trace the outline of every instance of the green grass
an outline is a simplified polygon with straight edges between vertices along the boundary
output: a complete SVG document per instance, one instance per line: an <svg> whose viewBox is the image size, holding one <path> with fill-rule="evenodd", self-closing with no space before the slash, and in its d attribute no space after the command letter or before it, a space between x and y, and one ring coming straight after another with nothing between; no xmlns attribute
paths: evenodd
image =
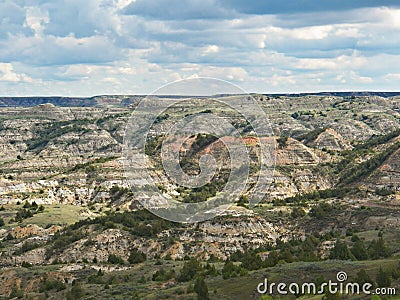
<svg viewBox="0 0 400 300"><path fill-rule="evenodd" d="M85 209L79 206L63 204L58 204L44 205L45 209L44 212L34 214L33 217L25 219L20 223L14 223L9 224L9 221L15 217L17 210L22 208L24 204L18 205L12 204L4 205L5 210L0 212L0 217L4 219L6 224L5 227L14 227L18 225L22 225L35 224L42 227L51 224L69 225L86 218L83 216L81 216L81 211Z"/></svg>
<svg viewBox="0 0 400 300"><path fill-rule="evenodd" d="M245 276L224 280L220 275L215 277L208 277L206 281L211 299L223 300L228 299L258 299L259 295L256 290L258 284L266 278L271 282L299 283L314 282L316 278L323 275L327 281L331 279L335 281L337 272L344 271L348 274L348 282L353 282L359 269L364 269L374 281L377 272L381 266L385 269L397 266L399 259L386 259L373 261L336 261L332 260L308 263L302 262L287 264L281 264L274 267L250 272ZM156 260L149 260L134 266L130 269L106 273L101 277L102 283L95 284L86 282L89 276L97 274L97 271L90 268L86 268L76 271L71 271L87 294L86 299L132 299L170 299L197 299L196 294L192 292L186 292L193 281L168 285L163 282L156 282L151 280L152 274L161 267L167 270L174 269L178 274L184 262L180 261L171 261L161 260L162 266L156 264ZM64 265L51 265L47 266L34 266L30 268L11 268L25 283L35 277L43 275L47 272L59 271ZM321 300L321 295L302 296L300 299ZM66 291L57 293L51 290L50 295L61 296ZM390 286L398 288L400 284L397 280ZM215 263L218 270L222 267L222 263ZM142 275L147 280L140 282ZM294 297L288 298L283 296L283 299L294 299ZM390 299L399 299L392 296ZM68 290L72 287L68 284ZM355 299L353 296L348 299ZM32 292L30 296L36 294Z"/></svg>
<svg viewBox="0 0 400 300"><path fill-rule="evenodd" d="M43 213L35 214L32 218L26 219L23 222L24 225L31 224L35 224L39 226L43 227L49 224L56 224L69 225L86 218L80 215L80 214L83 209L82 207L78 206L62 204L56 204L54 205L45 205L45 209Z"/></svg>
<svg viewBox="0 0 400 300"><path fill-rule="evenodd" d="M269 282L284 282L288 283L295 282L299 283L310 282L314 282L319 276L323 276L328 280L336 280L336 274L340 271L344 271L348 274L349 282L355 281L357 271L364 269L374 281L380 267L387 269L397 266L399 259L384 259L386 260L366 261L334 261L306 262L299 262L287 264L283 264L270 268L254 271L243 277L232 278L224 281L221 276L208 279L207 283L211 299L257 299L258 295L256 291L257 285L265 279L263 278L268 278ZM321 296L303 296L302 299L321 299ZM399 282L392 282L392 287L399 287ZM217 294L213 294L213 289L217 289Z"/></svg>

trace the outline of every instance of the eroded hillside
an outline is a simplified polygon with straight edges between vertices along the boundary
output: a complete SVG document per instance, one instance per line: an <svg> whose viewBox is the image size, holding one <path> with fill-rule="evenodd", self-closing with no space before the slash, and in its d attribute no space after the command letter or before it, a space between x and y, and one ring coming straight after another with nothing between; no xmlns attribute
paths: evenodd
<svg viewBox="0 0 400 300"><path fill-rule="evenodd" d="M143 297L158 288L178 287L181 281L174 275L162 275L163 280L148 280L157 270L148 262L161 260L169 271L171 259L180 267L189 257L216 263L217 273L223 271L222 262L229 258L239 260L249 271L257 268L247 266L237 253L253 253L267 262L271 252L284 253L282 244L293 246L291 257L281 256L282 261L310 261L326 259L337 240L358 233L368 245L376 235L374 231L384 230L391 253L383 258L399 255L398 230L400 223L400 176L398 169L400 150L400 97L321 95L287 96L255 96L267 116L274 136L263 138L276 145L274 175L262 201L254 208L248 207L248 197L257 178L256 162L260 155L256 140L246 122L201 99L190 107L182 106L157 119L148 138L151 147L146 150L155 173L162 175L159 149L163 135L175 120L191 113L216 113L231 121L241 133L253 160L248 185L236 204L216 218L197 224L179 224L163 220L143 210L135 190L131 190L126 183L122 157L123 140L127 122L139 98L96 98L96 104L75 102L82 107L65 107L64 99L57 99L56 105L41 103L43 99L27 101L38 106L0 108L0 216L3 223L0 230L1 245L2 285L1 294L5 296L18 292L40 298L44 296L35 282L48 282L44 279L51 275L64 285L48 289L63 298L72 291L71 281L76 280L89 285L83 288L89 293L93 292L92 284L94 273L101 269L110 274L114 272L137 272L137 268L144 268L145 280L139 294ZM180 148L182 168L190 174L198 173L199 158L206 153L216 157L219 174L206 189L183 188L162 180L159 188L179 201L190 203L207 200L218 193L226 180L228 156L222 142L206 135L193 136ZM22 266L35 266L41 275L30 277ZM143 253L147 262L138 259ZM304 241L304 245L293 241ZM311 255L305 258L305 251Z"/></svg>

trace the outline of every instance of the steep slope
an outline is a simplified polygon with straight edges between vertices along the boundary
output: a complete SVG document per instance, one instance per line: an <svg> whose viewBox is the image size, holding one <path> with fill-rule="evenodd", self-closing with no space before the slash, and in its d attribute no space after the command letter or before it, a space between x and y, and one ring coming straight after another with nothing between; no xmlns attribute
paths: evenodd
<svg viewBox="0 0 400 300"><path fill-rule="evenodd" d="M324 149L337 151L350 150L353 148L348 140L344 139L341 135L331 128L327 128L326 130L319 134L315 140L311 143L312 146L319 149Z"/></svg>

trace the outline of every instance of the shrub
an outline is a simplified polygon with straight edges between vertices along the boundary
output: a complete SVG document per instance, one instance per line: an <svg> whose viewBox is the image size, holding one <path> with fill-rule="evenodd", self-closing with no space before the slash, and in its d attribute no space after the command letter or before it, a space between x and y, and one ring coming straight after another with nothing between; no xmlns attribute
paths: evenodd
<svg viewBox="0 0 400 300"><path fill-rule="evenodd" d="M131 252L129 257L128 260L129 263L132 264L140 263L146 261L146 254L135 249L134 248Z"/></svg>
<svg viewBox="0 0 400 300"><path fill-rule="evenodd" d="M223 279L226 279L234 277L242 276L246 274L247 272L245 269L240 266L233 264L233 262L228 259L226 261L222 270L222 273Z"/></svg>
<svg viewBox="0 0 400 300"><path fill-rule="evenodd" d="M378 286L378 287L382 288L383 287L388 287L391 285L391 281L390 274L389 272L383 270L381 266L379 270L379 271L376 277L376 282Z"/></svg>
<svg viewBox="0 0 400 300"><path fill-rule="evenodd" d="M299 218L305 216L306 213L305 212L303 208L295 207L294 207L291 213L291 218L294 219Z"/></svg>
<svg viewBox="0 0 400 300"><path fill-rule="evenodd" d="M168 271L168 272L163 268L162 267L154 273L152 277L152 280L155 281L166 281L172 279L175 275L175 271L173 270Z"/></svg>
<svg viewBox="0 0 400 300"><path fill-rule="evenodd" d="M83 297L85 293L81 286L79 285L74 285L71 290L66 295L66 299L68 300L72 300L79 299Z"/></svg>
<svg viewBox="0 0 400 300"><path fill-rule="evenodd" d="M242 259L242 267L248 270L256 270L261 268L262 266L262 261L259 255L254 250L245 251Z"/></svg>
<svg viewBox="0 0 400 300"><path fill-rule="evenodd" d="M389 248L387 247L385 242L382 236L381 236L377 239L379 240L372 240L368 248L368 253L371 259L372 258L373 259L386 258L390 256L391 256L391 252Z"/></svg>
<svg viewBox="0 0 400 300"><path fill-rule="evenodd" d="M358 239L359 240L356 240L351 250L352 253L357 260L367 260L368 258L368 252L362 240Z"/></svg>
<svg viewBox="0 0 400 300"><path fill-rule="evenodd" d="M380 188L379 190L379 188L375 190L375 194L379 195L380 196L386 196L395 194L395 191L387 188Z"/></svg>
<svg viewBox="0 0 400 300"><path fill-rule="evenodd" d="M20 248L13 252L15 253L12 254L16 255L20 255L29 251L37 248L40 247L40 244L36 243L31 243L27 241L25 242L24 242Z"/></svg>
<svg viewBox="0 0 400 300"><path fill-rule="evenodd" d="M108 259L108 263L113 264L124 264L124 260L120 257L114 254L109 254Z"/></svg>
<svg viewBox="0 0 400 300"><path fill-rule="evenodd" d="M333 211L333 207L330 204L326 203L321 203L312 207L309 213L310 215L311 216L318 219L324 219L329 213Z"/></svg>
<svg viewBox="0 0 400 300"><path fill-rule="evenodd" d="M23 261L21 265L23 267L28 268L32 266L29 262L27 262Z"/></svg>
<svg viewBox="0 0 400 300"><path fill-rule="evenodd" d="M209 298L208 288L205 282L205 280L203 276L199 276L195 281L194 286L194 290L198 296L198 299L201 300L208 300Z"/></svg>
<svg viewBox="0 0 400 300"><path fill-rule="evenodd" d="M33 216L33 213L28 209L26 209L22 208L24 209L19 209L16 214L15 219L16 222L22 222L24 219L29 218Z"/></svg>
<svg viewBox="0 0 400 300"><path fill-rule="evenodd" d="M285 148L287 144L288 138L287 136L281 136L283 137L279 137L277 140L277 144L278 142L279 149L281 149Z"/></svg>
<svg viewBox="0 0 400 300"><path fill-rule="evenodd" d="M369 275L368 274L365 270L366 269L361 269L361 270L357 272L356 282L360 284L361 285L368 283L373 284L373 282Z"/></svg>
<svg viewBox="0 0 400 300"><path fill-rule="evenodd" d="M178 281L182 282L189 281L194 278L196 274L202 271L202 268L200 264L195 258L191 258L190 260L185 262L182 269L180 274L178 278L177 277Z"/></svg>
<svg viewBox="0 0 400 300"><path fill-rule="evenodd" d="M42 281L39 287L39 292L41 293L55 289L56 291L60 291L66 289L66 285L63 283L57 280L46 280Z"/></svg>
<svg viewBox="0 0 400 300"><path fill-rule="evenodd" d="M354 257L348 248L346 243L339 240L337 240L333 249L331 250L329 258L331 259L346 260L350 260L354 259Z"/></svg>

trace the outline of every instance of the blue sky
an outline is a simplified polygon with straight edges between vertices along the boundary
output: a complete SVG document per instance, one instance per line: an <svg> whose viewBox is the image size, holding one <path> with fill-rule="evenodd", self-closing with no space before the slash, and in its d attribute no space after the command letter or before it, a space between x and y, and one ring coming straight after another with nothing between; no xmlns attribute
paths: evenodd
<svg viewBox="0 0 400 300"><path fill-rule="evenodd" d="M0 95L44 95L89 96L103 94L146 94L171 81L195 77L213 77L233 82L249 92L277 93L284 92L348 91L361 90L400 91L400 1L348 0L315 1L307 0L288 0L283 2L272 0L160 0L156 1L132 0L0 0Z"/></svg>

